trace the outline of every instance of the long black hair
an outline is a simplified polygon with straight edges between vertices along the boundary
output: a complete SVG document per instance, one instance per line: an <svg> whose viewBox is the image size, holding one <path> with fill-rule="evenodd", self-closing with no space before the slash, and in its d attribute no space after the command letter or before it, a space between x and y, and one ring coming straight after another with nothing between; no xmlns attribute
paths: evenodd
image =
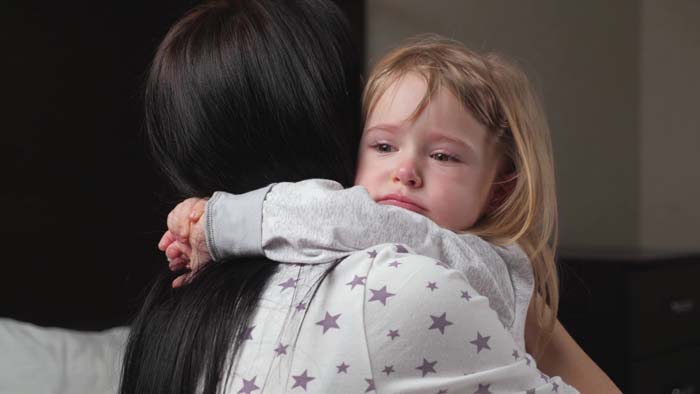
<svg viewBox="0 0 700 394"><path fill-rule="evenodd" d="M207 196L218 190L238 193L264 186L272 182L319 178L334 179L345 185L351 185L359 136L359 69L347 22L338 8L328 0L230 0L206 3L190 11L170 29L157 51L147 81L145 99L147 132L156 161L182 196ZM227 361L238 349L260 295L276 268L276 263L262 258L214 261L199 272L191 283L177 290L169 287L174 274L165 273L156 280L133 323L124 358L120 393L215 393L225 386Z"/></svg>

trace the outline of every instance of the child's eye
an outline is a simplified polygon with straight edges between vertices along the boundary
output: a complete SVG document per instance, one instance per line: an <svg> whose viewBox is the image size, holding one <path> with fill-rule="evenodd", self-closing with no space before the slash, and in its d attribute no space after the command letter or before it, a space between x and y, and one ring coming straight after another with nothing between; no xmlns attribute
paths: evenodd
<svg viewBox="0 0 700 394"><path fill-rule="evenodd" d="M430 157L438 161L453 161L455 162L459 160L455 157L444 153L434 153L430 155Z"/></svg>
<svg viewBox="0 0 700 394"><path fill-rule="evenodd" d="M374 148L377 152L384 153L391 152L395 149L390 144L384 143L377 143L372 145L373 150Z"/></svg>

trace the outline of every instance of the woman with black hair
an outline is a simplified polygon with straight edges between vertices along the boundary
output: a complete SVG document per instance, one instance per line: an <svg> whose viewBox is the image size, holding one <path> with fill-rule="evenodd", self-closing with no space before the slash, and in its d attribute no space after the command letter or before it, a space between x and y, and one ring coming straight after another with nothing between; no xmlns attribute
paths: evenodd
<svg viewBox="0 0 700 394"><path fill-rule="evenodd" d="M171 288L172 275L164 275L155 282L132 326L123 365L120 393L205 393L354 392L411 393L477 392L482 394L518 390L566 390L562 380L541 376L528 356L517 354L515 342L484 298L477 294L462 275L428 258L412 254L407 246L390 244L355 253L340 261L314 265L281 264L261 258L220 259L201 268L186 286ZM351 185L359 136L359 99L350 93L359 79L346 23L337 7L325 0L233 0L208 3L192 10L172 27L158 49L148 79L146 94L147 130L156 160L183 196L208 196L219 189L239 194L274 182L324 178ZM448 304L462 309L458 316L439 311ZM464 330L464 340L453 341L453 330Z"/></svg>
<svg viewBox="0 0 700 394"><path fill-rule="evenodd" d="M359 133L359 98L352 95L361 80L346 20L334 4L324 0L247 1L223 0L203 4L190 11L171 28L158 48L148 78L145 95L147 132L156 161L182 196L207 196L218 190L247 191L275 182L316 177L333 179L346 185L351 185ZM213 264L185 289L171 290L169 274L157 279L133 324L124 360L121 393L193 393L197 389L213 393L225 380L228 355L237 353L246 336L248 323L270 278L277 272L292 268L261 259L239 259Z"/></svg>

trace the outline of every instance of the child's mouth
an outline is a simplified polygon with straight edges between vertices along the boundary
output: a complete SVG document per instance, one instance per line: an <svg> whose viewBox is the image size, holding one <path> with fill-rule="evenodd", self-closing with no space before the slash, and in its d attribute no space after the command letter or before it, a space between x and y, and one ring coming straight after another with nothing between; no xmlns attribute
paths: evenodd
<svg viewBox="0 0 700 394"><path fill-rule="evenodd" d="M407 197L396 194L389 194L377 200L377 203L381 204L392 205L416 212L424 215L427 211L426 209L414 202Z"/></svg>

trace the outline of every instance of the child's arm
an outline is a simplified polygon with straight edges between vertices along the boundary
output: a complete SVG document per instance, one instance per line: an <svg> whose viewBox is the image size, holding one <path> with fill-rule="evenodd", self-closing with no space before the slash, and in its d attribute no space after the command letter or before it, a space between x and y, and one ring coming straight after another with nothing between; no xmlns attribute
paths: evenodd
<svg viewBox="0 0 700 394"><path fill-rule="evenodd" d="M400 243L408 245L420 254L435 258L457 268L463 268L475 260L480 260L483 256L471 246L478 237L465 234L460 235L439 226L426 217L398 207L376 204L362 186L345 189L336 182L324 180L309 180L295 183L279 183L263 189L241 195L216 192L207 205L206 222L207 240L212 258L217 259L232 256L262 255L279 262L312 264L329 262L346 256L351 253L382 243Z"/></svg>
<svg viewBox="0 0 700 394"><path fill-rule="evenodd" d="M216 192L207 204L205 218L206 235L210 253L215 260L228 256L261 255L278 262L301 263L322 263L342 258L355 251L386 243L406 244L420 254L434 258L467 274L471 282L478 285L477 291L491 299L492 306L504 320L504 324L511 325L513 320L514 296L508 266L492 245L473 235L455 233L439 226L425 216L398 207L376 204L363 187L344 189L337 182L316 179L293 183L282 183L241 195Z"/></svg>
<svg viewBox="0 0 700 394"><path fill-rule="evenodd" d="M544 344L537 344L537 338L539 334L539 326L536 319L532 304L528 311L525 334L527 351L535 357L539 369L546 374L552 376L559 376L565 381L577 389L583 394L622 394L620 390L614 383L583 350L568 333L564 327L557 320L548 341Z"/></svg>
<svg viewBox="0 0 700 394"><path fill-rule="evenodd" d="M458 269L466 274L480 293L488 298L506 327L513 326L516 297L512 282L512 262L528 265L526 258L517 246L505 248L496 247L476 236L465 234L458 234L442 228L424 216L396 207L376 204L363 187L344 189L336 182L321 180L310 180L296 183L281 183L241 195L217 192L206 204L204 219L206 230L198 230L205 234L209 252L215 260L231 256L265 256L278 262L307 263L320 263L342 258L355 251L384 243L409 244L417 253L438 259L437 264L445 264ZM189 208L198 198L182 202L170 215L168 221L168 230L159 244L159 248L165 251L171 263L171 269L193 268L188 260L179 260L179 256L189 256L185 249L198 249L192 240L202 236L196 233L190 234L190 226L195 232L198 216L190 217ZM179 278L174 285L182 284L184 280Z"/></svg>

